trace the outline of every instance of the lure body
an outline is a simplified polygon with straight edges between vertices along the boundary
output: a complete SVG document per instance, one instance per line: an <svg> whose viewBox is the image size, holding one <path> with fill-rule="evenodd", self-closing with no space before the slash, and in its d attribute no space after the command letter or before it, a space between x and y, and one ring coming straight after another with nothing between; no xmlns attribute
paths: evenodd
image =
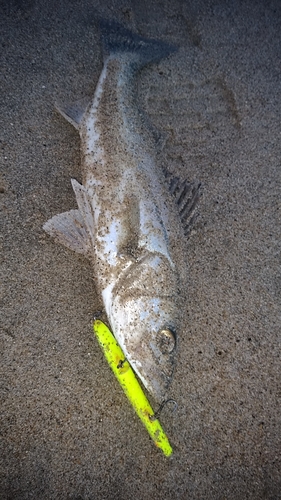
<svg viewBox="0 0 281 500"><path fill-rule="evenodd" d="M124 360L124 355L115 338L105 324L99 320L95 320L93 326L95 334L107 360L112 370L133 407L139 417L145 426L149 434L153 440L156 446L162 450L165 456L169 457L172 453L172 448L165 434L159 421L153 418L154 413L134 373L127 360Z"/></svg>

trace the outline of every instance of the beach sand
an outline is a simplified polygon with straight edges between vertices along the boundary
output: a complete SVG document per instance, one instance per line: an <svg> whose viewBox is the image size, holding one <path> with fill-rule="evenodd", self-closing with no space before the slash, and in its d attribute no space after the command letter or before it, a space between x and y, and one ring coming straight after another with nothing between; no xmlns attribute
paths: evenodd
<svg viewBox="0 0 281 500"><path fill-rule="evenodd" d="M280 258L281 143L281 3L277 1L149 1L58 1L1 1L1 194L3 219L1 268L3 292L1 317L2 329L2 436L0 496L2 500L47 499L97 500L104 499L173 499L256 500L281 498L281 433L280 298L281 281ZM91 324L94 312L102 307L89 261L56 244L41 228L48 217L76 207L69 178L81 180L79 135L55 110L54 103L68 103L93 94L103 63L96 17L114 18L143 36L163 39L179 46L179 50L168 58L143 70L138 81L139 100L154 125L163 135L163 148L157 162L184 179L202 181L199 216L187 243L186 263L188 269L183 316L186 325L179 337L178 361L170 395L179 403L175 414L167 406L160 417L175 452L169 460L157 450L114 378L93 335Z"/></svg>

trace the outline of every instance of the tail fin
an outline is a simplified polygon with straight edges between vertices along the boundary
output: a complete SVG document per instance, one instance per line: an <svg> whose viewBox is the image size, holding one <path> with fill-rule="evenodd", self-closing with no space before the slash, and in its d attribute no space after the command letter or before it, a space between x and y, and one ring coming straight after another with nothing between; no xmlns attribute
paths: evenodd
<svg viewBox="0 0 281 500"><path fill-rule="evenodd" d="M123 52L124 53L131 53L135 55L134 60L138 60L138 66L142 66L152 62L156 62L167 56L171 53L177 50L177 47L169 43L154 39L150 39L137 35L116 22L103 19L99 19L99 23L103 47L105 54L110 54Z"/></svg>

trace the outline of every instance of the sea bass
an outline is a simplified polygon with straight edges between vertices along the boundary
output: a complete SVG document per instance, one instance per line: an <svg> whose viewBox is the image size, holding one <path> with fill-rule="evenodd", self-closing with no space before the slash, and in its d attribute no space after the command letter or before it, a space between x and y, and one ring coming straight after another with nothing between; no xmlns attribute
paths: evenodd
<svg viewBox="0 0 281 500"><path fill-rule="evenodd" d="M72 186L76 196L78 209L54 216L44 224L44 230L65 246L88 257L93 264L97 288L102 297L106 313L113 333L134 370L150 393L160 403L165 399L173 374L176 352L176 334L179 324L180 268L185 260L180 249L181 239L198 197L198 186L171 177L167 180L162 172L158 171L155 160L155 141L143 113L138 109L136 91L136 75L141 68L149 63L157 61L173 52L176 48L161 41L143 38L112 22L101 21L100 26L104 52L104 64L92 102L84 110L77 108L59 111L78 129L81 139L83 178L83 185L72 179ZM175 194L174 200L169 190Z"/></svg>

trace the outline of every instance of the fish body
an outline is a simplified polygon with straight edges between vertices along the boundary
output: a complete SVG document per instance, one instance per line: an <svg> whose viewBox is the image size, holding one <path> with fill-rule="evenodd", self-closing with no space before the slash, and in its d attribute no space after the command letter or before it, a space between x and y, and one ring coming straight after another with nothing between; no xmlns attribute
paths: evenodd
<svg viewBox="0 0 281 500"><path fill-rule="evenodd" d="M145 120L137 105L135 78L140 68L169 54L175 48L162 42L144 39L113 23L102 22L101 27L105 55L104 64L93 99L84 112L70 111L60 111L79 131L81 138L83 185L72 179L72 185L77 199L78 209L55 216L44 224L44 229L64 245L87 256L93 264L97 288L101 295L111 328L127 359L147 389L160 403L164 399L172 378L176 353L176 336L179 314L179 290L180 284L177 254L179 235L183 235L183 229L176 204L170 194L163 175L157 171L155 160L155 143Z"/></svg>

